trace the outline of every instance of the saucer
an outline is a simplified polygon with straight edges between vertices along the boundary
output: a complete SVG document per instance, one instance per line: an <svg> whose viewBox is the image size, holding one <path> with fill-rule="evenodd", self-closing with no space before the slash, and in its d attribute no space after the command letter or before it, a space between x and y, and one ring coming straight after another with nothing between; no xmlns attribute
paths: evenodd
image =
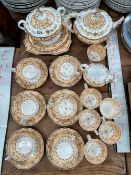
<svg viewBox="0 0 131 175"><path fill-rule="evenodd" d="M100 111L103 116L108 119L113 119L119 116L120 112L121 112L121 108L119 102L116 100L111 98L107 98L103 100L100 105Z"/></svg>
<svg viewBox="0 0 131 175"><path fill-rule="evenodd" d="M67 31L67 30L64 26L60 36L59 40L55 43L49 46L43 46L45 45L38 43L40 44L33 44L30 38L29 39L29 35L26 35L24 41L24 43L26 50L27 51L36 55L46 54L57 55L68 51L70 47L72 41L71 38L71 33Z"/></svg>
<svg viewBox="0 0 131 175"><path fill-rule="evenodd" d="M58 57L58 59L54 60L51 65L49 71L51 79L56 85L63 87L69 87L73 86L79 82L81 80L82 76L82 72L79 67L80 67L80 63L81 64L78 59L72 56L68 55L66 55Z"/></svg>
<svg viewBox="0 0 131 175"><path fill-rule="evenodd" d="M30 57L32 58L25 58L23 59L17 64L16 69L15 77L16 81L19 85L20 86L23 88L28 89L34 89L39 87L43 85L47 79L48 75L48 70L46 65L41 59Z"/></svg>
<svg viewBox="0 0 131 175"><path fill-rule="evenodd" d="M121 131L119 127L115 122L111 121L102 121L104 122L100 125L99 130L99 136L101 140L107 144L112 145L116 143L118 143L116 142L120 139L121 135Z"/></svg>
<svg viewBox="0 0 131 175"><path fill-rule="evenodd" d="M105 48L100 44L93 44L95 45L90 45L87 50L87 55L90 61L94 62L98 62L104 60L106 56L106 48Z"/></svg>
<svg viewBox="0 0 131 175"><path fill-rule="evenodd" d="M36 124L45 116L46 112L46 102L44 98L39 92L27 90L27 91L22 92L17 95L12 102L11 107L11 114L13 118L16 122L18 124L22 126L32 126Z"/></svg>
<svg viewBox="0 0 131 175"><path fill-rule="evenodd" d="M44 144L42 136L36 131L34 129L28 128L23 128L16 131L11 135L7 141L6 147L7 157L8 155L7 160L13 164L16 168L21 169L29 169L35 166L41 159L44 153Z"/></svg>
<svg viewBox="0 0 131 175"><path fill-rule="evenodd" d="M100 92L96 89L92 88L87 88L89 87L85 88L86 89L82 91L80 98L81 102L83 105L85 107L89 109L94 109L98 107L99 107L100 104L102 100L102 96Z"/></svg>
<svg viewBox="0 0 131 175"><path fill-rule="evenodd" d="M62 129L58 129L51 134L47 141L46 150L48 159L51 163L51 164L60 169L65 170L69 170L74 168L83 160L84 154L84 142L82 138L77 131L74 130L69 128L60 128Z"/></svg>
<svg viewBox="0 0 131 175"><path fill-rule="evenodd" d="M94 133L99 126L100 126L101 120L99 113L97 111L88 109L86 109L82 111L78 114L79 119L79 123L82 128L87 131L94 131Z"/></svg>
<svg viewBox="0 0 131 175"><path fill-rule="evenodd" d="M84 154L86 158L90 163L98 165L96 164L100 164L104 162L107 157L107 148L106 146L101 140L97 139L89 139L89 140L85 145L84 150Z"/></svg>
<svg viewBox="0 0 131 175"><path fill-rule="evenodd" d="M48 102L47 108L48 114L51 120L58 125L63 126L73 125L78 119L78 114L83 108L82 104L80 102L79 96L73 91L66 89L62 89L64 90L59 90L52 94Z"/></svg>

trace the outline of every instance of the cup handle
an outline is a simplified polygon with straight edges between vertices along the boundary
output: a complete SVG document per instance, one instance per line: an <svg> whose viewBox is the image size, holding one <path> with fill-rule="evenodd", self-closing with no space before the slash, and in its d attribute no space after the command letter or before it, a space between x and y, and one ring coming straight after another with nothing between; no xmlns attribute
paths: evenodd
<svg viewBox="0 0 131 175"><path fill-rule="evenodd" d="M87 89L88 89L88 87L87 83L84 83L84 88Z"/></svg>
<svg viewBox="0 0 131 175"><path fill-rule="evenodd" d="M83 72L86 68L87 70L89 66L86 64L81 64L80 67L80 68Z"/></svg>
<svg viewBox="0 0 131 175"><path fill-rule="evenodd" d="M70 19L73 18L77 18L79 15L79 13L73 12L75 13L71 13L65 17L64 22L64 24L68 30L69 31L73 33L74 33L74 32L73 28L72 30L69 24L70 23Z"/></svg>
<svg viewBox="0 0 131 175"><path fill-rule="evenodd" d="M98 135L99 135L98 131L96 130L94 130L95 134Z"/></svg>
<svg viewBox="0 0 131 175"><path fill-rule="evenodd" d="M125 16L121 17L118 21L114 22L113 23L113 29L115 29L123 22L124 18L124 17Z"/></svg>
<svg viewBox="0 0 131 175"><path fill-rule="evenodd" d="M91 136L89 134L86 136L88 141L91 140Z"/></svg>
<svg viewBox="0 0 131 175"><path fill-rule="evenodd" d="M15 73L16 72L16 68L11 68L11 72Z"/></svg>
<svg viewBox="0 0 131 175"><path fill-rule="evenodd" d="M26 31L26 30L25 26L26 22L25 20L20 20L18 23L18 27L23 30ZM22 27L22 25L23 25L23 26Z"/></svg>
<svg viewBox="0 0 131 175"><path fill-rule="evenodd" d="M64 14L65 16L65 8L64 7L59 7L57 10L57 12L59 12L63 18Z"/></svg>
<svg viewBox="0 0 131 175"><path fill-rule="evenodd" d="M5 157L5 161L11 160L10 159L10 157L8 155Z"/></svg>

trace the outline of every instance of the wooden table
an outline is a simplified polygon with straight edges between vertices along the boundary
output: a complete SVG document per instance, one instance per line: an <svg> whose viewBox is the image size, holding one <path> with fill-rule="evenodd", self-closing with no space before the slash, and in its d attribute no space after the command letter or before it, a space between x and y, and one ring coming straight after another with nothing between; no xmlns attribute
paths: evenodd
<svg viewBox="0 0 131 175"><path fill-rule="evenodd" d="M103 164L99 165L93 165L88 162L84 159L78 167L73 170L69 171L63 171L59 170L51 165L47 159L46 154L43 157L39 164L33 168L29 170L24 171L15 169L11 164L6 161L3 162L3 168L2 175L67 175L65 174L74 175L123 175L127 173L131 174L131 156L129 155L119 154L115 153L112 146L108 146L108 158ZM131 54L128 53L124 47L121 41L120 35L121 31L121 26L118 30L121 59L125 86L126 94L127 92L127 88L126 84L131 80ZM72 35L72 44L70 50L66 53L76 57L83 63L89 63L88 59L86 54L87 46L80 42L76 37L77 36ZM42 59L47 65L49 67L51 63L57 56L36 56L25 51L25 49L22 40L21 43L21 47L16 49L14 60L14 68L18 62L22 59L28 57L38 57ZM55 125L49 118L47 114L43 120L34 127L33 128L40 132L44 139L45 143L50 134L56 129L61 127ZM53 83L49 77L44 85L41 88L35 89L45 96L46 100L48 100L51 94L57 90L62 88L57 86ZM11 133L20 128L13 120L9 114L9 123L7 133L7 139ZM17 85L13 75L12 82L12 90L11 92L12 96L16 96L20 92L24 90ZM80 94L83 89L84 82L82 79L77 85L68 89L74 90L76 93ZM70 127L76 129L82 136L86 143L86 132L81 129L77 123ZM114 18L114 20L118 19L121 15L102 5L102 8L107 10L110 15ZM103 86L105 87L99 88L100 92L103 93L103 98L110 95L108 92L108 86ZM15 14L11 14L17 18L20 18Z"/></svg>

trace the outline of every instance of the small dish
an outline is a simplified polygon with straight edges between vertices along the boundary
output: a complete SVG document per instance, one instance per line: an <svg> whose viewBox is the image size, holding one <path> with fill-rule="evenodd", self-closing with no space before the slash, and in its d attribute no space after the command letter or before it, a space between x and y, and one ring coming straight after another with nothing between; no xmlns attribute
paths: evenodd
<svg viewBox="0 0 131 175"><path fill-rule="evenodd" d="M53 132L50 136L47 141L46 149L48 160L56 167L63 170L69 170L74 168L83 160L84 154L84 142L82 138L77 131L74 130L69 128L62 128Z"/></svg>
<svg viewBox="0 0 131 175"><path fill-rule="evenodd" d="M90 163L95 164L97 165L102 163L106 160L107 156L107 148L106 146L101 140L97 139L92 139L89 134L87 137L88 138L88 142L85 145L84 150L84 154L86 158Z"/></svg>
<svg viewBox="0 0 131 175"><path fill-rule="evenodd" d="M106 121L104 118L104 120L100 126L99 129L99 131L98 131L100 139L105 143L111 145L115 144L120 139L121 135L121 130L117 124L115 122L111 121Z"/></svg>
<svg viewBox="0 0 131 175"><path fill-rule="evenodd" d="M109 83L116 82L116 78L113 74L112 75L109 71L103 64L93 63L92 63L88 65L86 64L81 64L81 66L80 66L83 71L83 75L84 79L88 85L89 84L91 86L96 87L100 87L104 86L104 85Z"/></svg>
<svg viewBox="0 0 131 175"><path fill-rule="evenodd" d="M80 61L76 58L72 56L68 55L63 55L65 56L60 56L59 58L52 62L52 63L49 70L50 76L53 82L57 85L64 87L69 87L73 86L79 82L81 80L82 76L82 72L79 67L80 67Z"/></svg>
<svg viewBox="0 0 131 175"><path fill-rule="evenodd" d="M6 160L7 160L13 164L16 168L21 169L29 169L35 166L41 159L44 153L44 142L42 137L36 130L29 128L23 128L16 131L11 135L7 141L6 148L7 156Z"/></svg>
<svg viewBox="0 0 131 175"><path fill-rule="evenodd" d="M19 85L20 86L23 88L28 89L34 89L39 87L43 85L47 79L48 75L48 70L46 65L41 59L30 57L32 58L25 58L20 61L17 65L16 68L15 77L16 81Z"/></svg>
<svg viewBox="0 0 131 175"><path fill-rule="evenodd" d="M78 114L79 122L80 126L85 130L88 131L92 131L96 133L97 136L98 134L97 130L100 125L101 121L101 118L98 112L94 110L86 109L82 111Z"/></svg>
<svg viewBox="0 0 131 175"><path fill-rule="evenodd" d="M46 112L46 102L44 98L39 92L27 90L27 91L22 92L17 95L13 100L11 104L11 114L16 123L22 126L33 126L39 122L45 116Z"/></svg>
<svg viewBox="0 0 131 175"><path fill-rule="evenodd" d="M102 96L100 92L96 89L92 88L88 88L87 84L84 85L85 88L82 92L80 96L80 99L83 106L89 109L94 109L100 106L100 104L102 100Z"/></svg>
<svg viewBox="0 0 131 175"><path fill-rule="evenodd" d="M101 102L100 107L100 111L103 116L108 119L114 119L118 117L121 112L121 108L119 102L116 100L112 98L106 98Z"/></svg>
<svg viewBox="0 0 131 175"><path fill-rule="evenodd" d="M104 47L100 44L93 44L95 45L90 45L87 50L87 55L88 57L91 62L99 62L105 59L106 55L106 48Z"/></svg>
<svg viewBox="0 0 131 175"><path fill-rule="evenodd" d="M83 107L81 103L78 95L73 91L66 89L62 89L64 90L59 90L52 94L48 102L47 107L47 111L50 118L55 124L62 126L66 126L73 125L78 119L78 114L81 110L82 112Z"/></svg>

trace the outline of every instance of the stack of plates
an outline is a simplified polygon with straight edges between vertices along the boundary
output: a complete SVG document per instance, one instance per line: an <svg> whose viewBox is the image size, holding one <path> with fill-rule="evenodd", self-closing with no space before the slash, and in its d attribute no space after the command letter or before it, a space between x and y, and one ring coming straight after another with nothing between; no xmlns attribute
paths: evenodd
<svg viewBox="0 0 131 175"><path fill-rule="evenodd" d="M107 6L108 6L114 10L122 13L130 13L131 11L131 0L103 0Z"/></svg>
<svg viewBox="0 0 131 175"><path fill-rule="evenodd" d="M69 1L65 0L55 0L57 7L64 6L66 10L67 13L74 12L79 12L83 10L86 10L90 8L98 8L100 4L100 1L102 0L82 0L84 1L78 0L67 0Z"/></svg>
<svg viewBox="0 0 131 175"><path fill-rule="evenodd" d="M129 52L131 53L131 12L125 19L123 24L122 31L122 36L121 34L122 38L123 43Z"/></svg>
<svg viewBox="0 0 131 175"><path fill-rule="evenodd" d="M41 6L46 4L48 0L18 0L20 1L16 0L2 0L2 2L6 8L12 11L22 13L27 13L31 11L37 7Z"/></svg>

